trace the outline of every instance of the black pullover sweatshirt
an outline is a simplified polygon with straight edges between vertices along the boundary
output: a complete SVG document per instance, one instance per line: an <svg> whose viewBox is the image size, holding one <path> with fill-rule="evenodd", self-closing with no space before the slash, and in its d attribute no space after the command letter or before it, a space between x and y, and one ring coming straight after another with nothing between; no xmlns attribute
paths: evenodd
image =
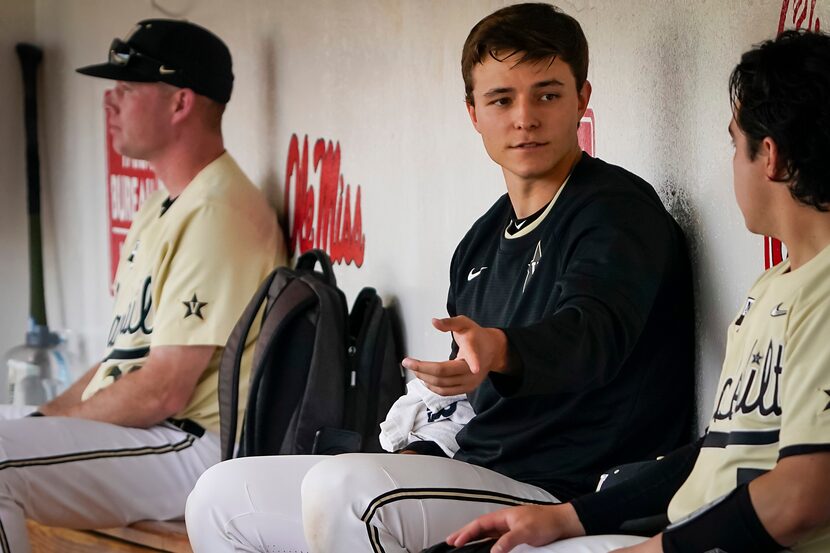
<svg viewBox="0 0 830 553"><path fill-rule="evenodd" d="M476 415L457 436L460 449L454 458L492 469L517 480L541 486L563 501L593 490L601 473L612 466L663 455L690 440L694 398L694 312L691 270L683 234L649 183L625 170L584 154L551 209L527 235L506 239L505 230L514 214L507 194L502 197L476 222L458 246L451 262L448 314L468 316L482 326L502 328L507 335L511 352L522 364L517 376L492 373L469 397Z"/></svg>

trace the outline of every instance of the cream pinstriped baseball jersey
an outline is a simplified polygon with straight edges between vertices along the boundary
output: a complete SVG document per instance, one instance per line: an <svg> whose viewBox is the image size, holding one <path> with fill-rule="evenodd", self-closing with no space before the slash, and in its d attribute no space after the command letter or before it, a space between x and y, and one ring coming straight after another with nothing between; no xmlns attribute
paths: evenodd
<svg viewBox="0 0 830 553"><path fill-rule="evenodd" d="M174 202L167 200L165 191L158 191L146 201L129 231L116 275L114 313L104 360L83 394L84 401L125 374L142 366L153 346L224 345L233 327L259 284L278 262L284 262L284 248L277 244L276 217L260 192L247 178L226 152L202 170ZM221 352L219 348L200 380L188 405L175 417L192 419L208 429L218 432L219 422L217 391L218 368ZM259 328L253 328L244 357L240 388L247 385L253 346ZM240 397L248 397L243 389Z"/></svg>
<svg viewBox="0 0 830 553"><path fill-rule="evenodd" d="M729 328L726 354L715 401L714 414L698 459L690 476L674 497L669 508L669 520L677 521L774 467L781 457L830 450L830 277L830 246L792 273L788 260L763 274L752 288L742 311ZM830 529L818 533L792 549L799 552L830 552Z"/></svg>

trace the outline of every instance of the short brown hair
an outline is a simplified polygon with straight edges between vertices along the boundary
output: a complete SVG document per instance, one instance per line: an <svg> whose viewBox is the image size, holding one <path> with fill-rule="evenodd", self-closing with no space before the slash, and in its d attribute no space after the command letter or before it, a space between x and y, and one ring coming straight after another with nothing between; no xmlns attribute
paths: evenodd
<svg viewBox="0 0 830 553"><path fill-rule="evenodd" d="M524 3L505 7L487 16L474 26L467 37L462 52L462 75L464 80L466 102L473 104L473 91L472 72L475 65L483 62L487 54L500 62L517 53L522 55L516 63L532 62L558 57L570 66L575 78L577 90L581 89L587 78L588 62L588 43L578 22L555 6L542 3Z"/></svg>

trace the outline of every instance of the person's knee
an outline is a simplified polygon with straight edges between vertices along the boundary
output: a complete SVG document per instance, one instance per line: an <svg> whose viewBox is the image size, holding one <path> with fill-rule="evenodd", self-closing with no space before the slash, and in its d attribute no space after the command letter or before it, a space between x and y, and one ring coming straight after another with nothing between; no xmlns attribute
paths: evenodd
<svg viewBox="0 0 830 553"><path fill-rule="evenodd" d="M302 482L302 495L303 503L309 502L338 503L347 502L352 503L356 500L363 503L369 497L394 487L395 483L386 469L383 462L389 456L368 454L345 454L334 457L317 464L309 470Z"/></svg>
<svg viewBox="0 0 830 553"><path fill-rule="evenodd" d="M382 463L383 455L347 454L333 457L318 464L309 470L302 482L302 505L303 523L307 539L313 551L323 551L329 538L336 540L338 534L362 518L363 514L372 498L393 488L394 484Z"/></svg>
<svg viewBox="0 0 830 553"><path fill-rule="evenodd" d="M232 461L217 464L206 470L198 480L194 488L189 495L186 504L186 520L189 531L196 533L213 528L221 529L227 521L221 520L221 510L217 508L223 505L228 493L234 493L243 484L238 481L238 469Z"/></svg>

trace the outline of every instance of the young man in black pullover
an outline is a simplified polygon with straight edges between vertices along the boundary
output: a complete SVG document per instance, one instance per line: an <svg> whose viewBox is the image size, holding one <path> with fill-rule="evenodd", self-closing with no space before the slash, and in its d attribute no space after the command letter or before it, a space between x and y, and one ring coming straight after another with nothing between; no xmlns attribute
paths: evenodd
<svg viewBox="0 0 830 553"><path fill-rule="evenodd" d="M298 549L316 551L419 551L474 517L510 504L559 502L594 489L602 471L613 465L663 455L689 439L693 397L693 309L691 275L682 233L649 184L628 172L582 153L576 131L590 97L587 42L577 21L548 4L520 4L501 9L475 25L464 46L462 64L469 115L491 158L502 167L508 192L468 231L452 258L447 319L433 321L437 329L454 334L452 359L438 363L407 358L403 364L435 392L447 396L467 393L476 414L456 436L460 450L449 460L433 442L418 441L403 448L414 455L345 455L327 459L316 457L238 460L217 467L202 478L188 505L188 527L196 529L195 551Z"/></svg>
<svg viewBox="0 0 830 553"><path fill-rule="evenodd" d="M830 180L830 35L790 31L745 53L730 80L733 117L728 126L735 150L733 162L734 186L738 204L750 232L779 238L787 247L789 258L763 274L755 283L728 330L727 348L710 424L703 438L674 452L617 485L560 505L524 506L485 515L449 537L448 543L459 546L478 536L499 537L491 552L504 553L523 543L540 546L532 551L561 553L632 553L775 552L822 553L830 550L830 349L826 338L830 335ZM632 522L662 515L673 523L649 540L616 535L632 529ZM577 539L544 545L571 536Z"/></svg>
<svg viewBox="0 0 830 553"><path fill-rule="evenodd" d="M549 5L527 4L501 9L474 27L465 45L462 62L469 115L491 158L502 167L508 191L470 229L453 254L448 307L450 318L435 322L437 329L454 333L453 360L435 363L408 359L403 363L436 392L446 395L467 393L477 414L456 437L461 449L454 457L546 489L560 500L594 489L601 471L622 460L655 458L683 441L691 412L693 325L690 271L682 234L650 185L632 173L584 154L577 143L577 127L590 99L587 44L577 22Z"/></svg>

